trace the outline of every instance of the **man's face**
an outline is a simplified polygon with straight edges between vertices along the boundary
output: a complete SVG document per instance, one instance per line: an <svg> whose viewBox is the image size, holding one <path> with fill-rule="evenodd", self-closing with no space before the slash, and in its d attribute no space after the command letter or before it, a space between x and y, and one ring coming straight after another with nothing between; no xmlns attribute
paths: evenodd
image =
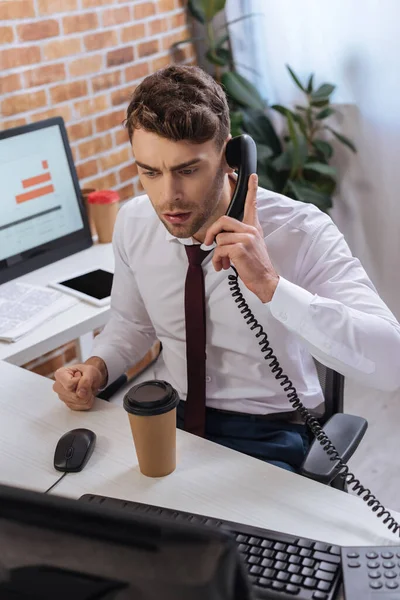
<svg viewBox="0 0 400 600"><path fill-rule="evenodd" d="M161 137L154 133L137 128L133 133L132 146L138 168L140 181L158 216L169 232L177 238L188 238L200 231L204 233L214 220L224 213L227 207L230 186L225 175L232 171L226 163L224 156L225 145L218 151L214 140L199 144L182 141L176 142Z"/></svg>

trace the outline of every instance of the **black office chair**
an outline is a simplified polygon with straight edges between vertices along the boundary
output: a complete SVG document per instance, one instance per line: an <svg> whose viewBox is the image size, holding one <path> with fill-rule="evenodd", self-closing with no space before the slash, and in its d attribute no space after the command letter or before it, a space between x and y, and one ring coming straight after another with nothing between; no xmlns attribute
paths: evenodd
<svg viewBox="0 0 400 600"><path fill-rule="evenodd" d="M343 413L344 385L344 376L314 359L319 379L324 396L324 403L314 411L310 411L322 427L324 432L338 452L343 462L347 463L357 448L367 430L368 424L364 418ZM309 451L300 469L300 473L305 476L341 490L347 491L346 480L337 476L338 472L336 465L337 461L332 461L319 442L310 431L310 439L311 443Z"/></svg>
<svg viewBox="0 0 400 600"><path fill-rule="evenodd" d="M320 363L314 359L319 379L324 395L324 403L311 412L318 422L341 456L343 462L347 462L357 448L366 431L368 425L366 420L361 417L343 414L344 379L342 375ZM302 475L331 486L346 491L346 481L337 476L336 462L332 462L319 442L310 431L310 448L300 470ZM147 353L143 359L97 395L101 399L110 400L115 393L128 383L132 384L138 375L142 373L152 364L157 361L163 347L159 342L157 347Z"/></svg>

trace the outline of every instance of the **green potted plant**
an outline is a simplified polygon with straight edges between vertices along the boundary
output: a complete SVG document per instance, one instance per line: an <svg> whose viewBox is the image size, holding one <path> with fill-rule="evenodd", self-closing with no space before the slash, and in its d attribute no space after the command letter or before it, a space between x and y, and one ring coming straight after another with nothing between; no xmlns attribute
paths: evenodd
<svg viewBox="0 0 400 600"><path fill-rule="evenodd" d="M315 89L313 74L309 77L307 85L303 85L291 68L287 67L295 83L305 95L305 105L296 105L295 110L279 105L269 107L286 117L287 131L281 140L276 131L272 121L269 117L267 104L253 84L236 71L239 65L235 62L230 46L229 25L257 15L250 13L216 28L212 25L215 18L225 7L226 0L188 0L187 8L191 16L204 27L204 35L190 38L175 43L171 49L176 50L181 44L202 40L205 44L205 58L214 68L214 77L225 89L230 107L231 129L232 137L246 132L253 137L257 147L257 169L260 185L268 189L285 194L303 202L311 202L326 212L332 205L332 196L336 187L336 170L328 163L333 154L333 146L324 138L327 132L355 152L355 147L350 140L330 127L325 121L336 111L330 106L330 97L335 88L332 84L323 84Z"/></svg>

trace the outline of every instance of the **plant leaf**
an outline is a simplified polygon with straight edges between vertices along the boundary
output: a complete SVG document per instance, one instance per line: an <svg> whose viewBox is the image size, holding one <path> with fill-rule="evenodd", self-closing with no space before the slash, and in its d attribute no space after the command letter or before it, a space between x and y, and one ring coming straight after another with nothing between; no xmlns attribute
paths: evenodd
<svg viewBox="0 0 400 600"><path fill-rule="evenodd" d="M223 48L219 48L217 49L209 49L205 55L208 61L213 64L221 66L227 66L232 58L230 50Z"/></svg>
<svg viewBox="0 0 400 600"><path fill-rule="evenodd" d="M242 110L243 122L243 127L246 133L247 133L253 138L257 145L260 144L266 145L270 147L274 156L281 154L282 150L282 145L279 136L277 135L272 123L268 116L262 110L247 109Z"/></svg>
<svg viewBox="0 0 400 600"><path fill-rule="evenodd" d="M320 100L328 98L332 93L335 90L336 86L331 84L322 84L319 88L312 93L311 96L313 100Z"/></svg>
<svg viewBox="0 0 400 600"><path fill-rule="evenodd" d="M259 169L259 167L257 171L258 177L259 186L269 190L273 190L274 188L273 182L267 173L265 169Z"/></svg>
<svg viewBox="0 0 400 600"><path fill-rule="evenodd" d="M321 193L305 183L300 182L289 179L287 183L297 199L303 202L309 203L313 204L318 207L321 211L326 212L332 207L332 201L330 196L326 194Z"/></svg>
<svg viewBox="0 0 400 600"><path fill-rule="evenodd" d="M332 132L335 137L342 143L348 147L355 153L357 153L357 150L353 142L348 138L342 134L341 134L337 132L329 126L325 126L325 128Z"/></svg>
<svg viewBox="0 0 400 600"><path fill-rule="evenodd" d="M225 8L226 0L201 0L201 2L205 16L207 22L210 22L216 15L219 12Z"/></svg>
<svg viewBox="0 0 400 600"><path fill-rule="evenodd" d="M311 105L314 107L324 107L328 105L330 101L328 97L327 98L323 98L319 100L311 100Z"/></svg>
<svg viewBox="0 0 400 600"><path fill-rule="evenodd" d="M179 47L180 45L196 41L203 40L206 38L203 36L196 36L198 37L193 37L178 41L171 45L171 49L173 49Z"/></svg>
<svg viewBox="0 0 400 600"><path fill-rule="evenodd" d="M241 111L230 111L230 132L233 138L243 133L242 129L243 115Z"/></svg>
<svg viewBox="0 0 400 600"><path fill-rule="evenodd" d="M242 106L262 110L265 108L265 103L255 86L242 76L240 74L233 72L226 72L222 74L221 82L229 96L237 103Z"/></svg>
<svg viewBox="0 0 400 600"><path fill-rule="evenodd" d="M308 81L307 87L307 91L310 95L313 91L313 79L314 75L312 74L311 74Z"/></svg>
<svg viewBox="0 0 400 600"><path fill-rule="evenodd" d="M301 83L297 76L288 64L286 66L292 78L298 87L304 92L306 92L306 90Z"/></svg>
<svg viewBox="0 0 400 600"><path fill-rule="evenodd" d="M315 118L321 120L326 118L330 116L336 112L335 110L330 107L327 107L325 108L317 114Z"/></svg>
<svg viewBox="0 0 400 600"><path fill-rule="evenodd" d="M308 162L310 163L305 163L303 167L304 170L311 170L315 172L335 178L337 174L336 168L332 166L323 163L315 162Z"/></svg>
<svg viewBox="0 0 400 600"><path fill-rule="evenodd" d="M273 155L273 151L272 150L268 145L260 143L257 143L257 159L261 162L262 162L268 159Z"/></svg>
<svg viewBox="0 0 400 600"><path fill-rule="evenodd" d="M323 155L326 160L328 160L332 157L333 153L333 148L328 142L321 140L314 140L312 143L313 145L317 150L319 152Z"/></svg>
<svg viewBox="0 0 400 600"><path fill-rule="evenodd" d="M216 41L215 46L215 48L218 49L224 45L229 39L229 34L227 33L223 35Z"/></svg>
<svg viewBox="0 0 400 600"><path fill-rule="evenodd" d="M227 22L223 25L218 28L217 31L219 31L225 28L226 27L243 20L249 18L253 16L264 16L264 13L260 12L252 12Z"/></svg>
<svg viewBox="0 0 400 600"><path fill-rule="evenodd" d="M206 22L206 18L202 0L188 0L188 5L187 5L190 13L196 20L203 24Z"/></svg>

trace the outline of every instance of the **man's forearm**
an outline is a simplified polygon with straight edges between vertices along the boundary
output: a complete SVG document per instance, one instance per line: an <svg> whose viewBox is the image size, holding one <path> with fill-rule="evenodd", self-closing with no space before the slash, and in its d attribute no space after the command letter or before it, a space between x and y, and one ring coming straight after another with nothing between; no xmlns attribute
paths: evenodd
<svg viewBox="0 0 400 600"><path fill-rule="evenodd" d="M108 372L107 367L104 361L104 360L97 356L93 356L91 357L85 361L85 365L86 364L96 367L100 372L102 377L101 382L100 389L104 388L107 385L108 381Z"/></svg>

